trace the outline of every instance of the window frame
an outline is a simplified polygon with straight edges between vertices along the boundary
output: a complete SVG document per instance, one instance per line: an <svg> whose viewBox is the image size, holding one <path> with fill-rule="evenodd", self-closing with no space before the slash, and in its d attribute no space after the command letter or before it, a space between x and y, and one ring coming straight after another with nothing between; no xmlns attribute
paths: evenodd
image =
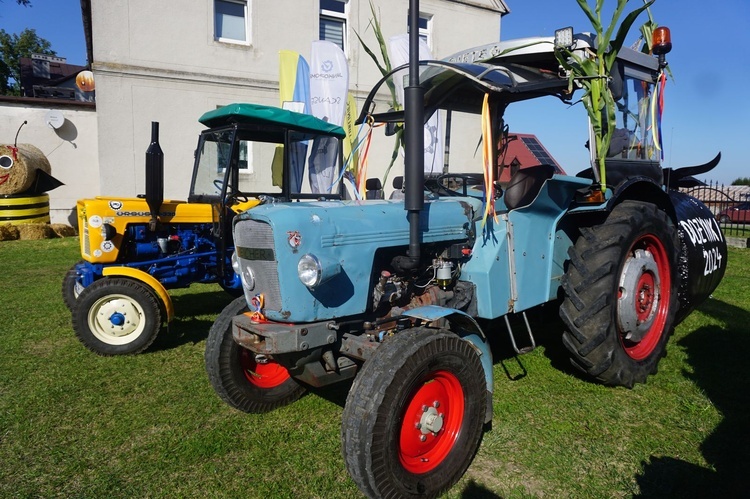
<svg viewBox="0 0 750 499"><path fill-rule="evenodd" d="M252 35L250 19L250 4L251 0L213 0L213 36L215 41L223 43L242 45L251 45ZM245 39L243 40L223 37L218 33L217 18L217 6L219 2L240 5L243 7L243 13L245 28Z"/></svg>
<svg viewBox="0 0 750 499"><path fill-rule="evenodd" d="M419 37L424 40L428 47L432 51L433 49L432 39L433 23L434 15L424 12L419 11ZM409 33L410 27L410 13L407 13L406 32ZM423 19L426 27L422 28L421 26Z"/></svg>
<svg viewBox="0 0 750 499"><path fill-rule="evenodd" d="M321 22L323 19L335 21L339 21L343 24L342 37L342 51L346 54L348 54L348 49L349 45L348 38L348 33L350 9L350 0L334 0L343 4L344 8L344 12L343 13L335 11L324 9L321 1L319 4L319 14L318 21L319 19L318 32L319 32L318 39L335 43L330 40L326 40L320 37Z"/></svg>

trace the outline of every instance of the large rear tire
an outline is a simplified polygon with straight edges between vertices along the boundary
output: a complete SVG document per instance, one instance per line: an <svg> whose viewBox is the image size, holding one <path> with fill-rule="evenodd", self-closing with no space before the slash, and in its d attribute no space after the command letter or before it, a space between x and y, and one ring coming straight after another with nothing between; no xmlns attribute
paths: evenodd
<svg viewBox="0 0 750 499"><path fill-rule="evenodd" d="M244 295L232 301L219 315L209 331L204 358L206 369L210 383L221 399L231 406L241 411L251 413L264 413L294 402L304 394L306 389L291 377L287 369L271 359L257 359L254 353L238 345L232 338L232 318L249 310Z"/></svg>
<svg viewBox="0 0 750 499"><path fill-rule="evenodd" d="M480 359L469 343L448 331L416 328L398 334L386 340L363 365L350 390L342 416L342 450L348 471L361 491L370 497L435 497L454 485L469 466L480 444L486 403L486 383Z"/></svg>
<svg viewBox="0 0 750 499"><path fill-rule="evenodd" d="M625 201L614 208L603 224L583 230L582 236L568 252L571 261L562 281L565 298L559 312L568 329L563 335L563 342L572 355L571 362L579 369L605 384L631 387L636 383L645 382L648 375L655 373L659 362L666 352L666 343L673 330L674 320L678 308L676 267L678 254L677 231L668 216L653 204L635 201Z"/></svg>
<svg viewBox="0 0 750 499"><path fill-rule="evenodd" d="M103 278L96 281L81 291L72 314L73 325L76 335L85 346L96 353L105 356L136 354L146 350L157 337L162 324L160 302L152 291L146 285L134 280L125 278Z"/></svg>

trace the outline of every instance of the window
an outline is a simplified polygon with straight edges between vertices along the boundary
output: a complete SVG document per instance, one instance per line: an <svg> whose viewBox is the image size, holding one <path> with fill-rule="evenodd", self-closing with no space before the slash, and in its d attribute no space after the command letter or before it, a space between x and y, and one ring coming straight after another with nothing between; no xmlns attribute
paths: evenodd
<svg viewBox="0 0 750 499"><path fill-rule="evenodd" d="M347 15L347 0L320 0L320 16L319 39L332 42L339 46L346 53Z"/></svg>
<svg viewBox="0 0 750 499"><path fill-rule="evenodd" d="M432 48L431 39L432 19L432 15L421 13L420 12L418 24L419 28L419 37L426 43L428 47ZM407 17L407 33L409 32L410 22L410 13Z"/></svg>
<svg viewBox="0 0 750 499"><path fill-rule="evenodd" d="M216 40L235 43L250 43L249 29L248 0L214 0L214 16L215 32L214 36Z"/></svg>

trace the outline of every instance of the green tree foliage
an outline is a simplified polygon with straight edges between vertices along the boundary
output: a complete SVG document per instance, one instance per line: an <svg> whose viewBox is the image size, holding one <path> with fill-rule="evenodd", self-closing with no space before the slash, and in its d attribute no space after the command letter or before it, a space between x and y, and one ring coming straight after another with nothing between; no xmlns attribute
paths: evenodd
<svg viewBox="0 0 750 499"><path fill-rule="evenodd" d="M741 177L734 180L731 185L750 185L750 177Z"/></svg>
<svg viewBox="0 0 750 499"><path fill-rule="evenodd" d="M30 57L35 53L55 56L56 52L51 49L51 43L45 39L38 36L35 30L27 28L19 34L10 34L0 28L0 95L20 95L20 57Z"/></svg>

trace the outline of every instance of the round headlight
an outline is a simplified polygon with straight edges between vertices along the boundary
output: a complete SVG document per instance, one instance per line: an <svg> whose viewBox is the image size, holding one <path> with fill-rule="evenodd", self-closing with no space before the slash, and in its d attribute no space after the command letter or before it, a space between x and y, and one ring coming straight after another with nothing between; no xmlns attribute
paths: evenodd
<svg viewBox="0 0 750 499"><path fill-rule="evenodd" d="M113 225L106 223L101 226L100 231L101 238L106 241L112 240L117 234L116 229Z"/></svg>
<svg viewBox="0 0 750 499"><path fill-rule="evenodd" d="M322 267L318 258L311 254L307 254L302 256L298 263L298 275L301 282L309 288L313 288L320 284L322 277Z"/></svg>

